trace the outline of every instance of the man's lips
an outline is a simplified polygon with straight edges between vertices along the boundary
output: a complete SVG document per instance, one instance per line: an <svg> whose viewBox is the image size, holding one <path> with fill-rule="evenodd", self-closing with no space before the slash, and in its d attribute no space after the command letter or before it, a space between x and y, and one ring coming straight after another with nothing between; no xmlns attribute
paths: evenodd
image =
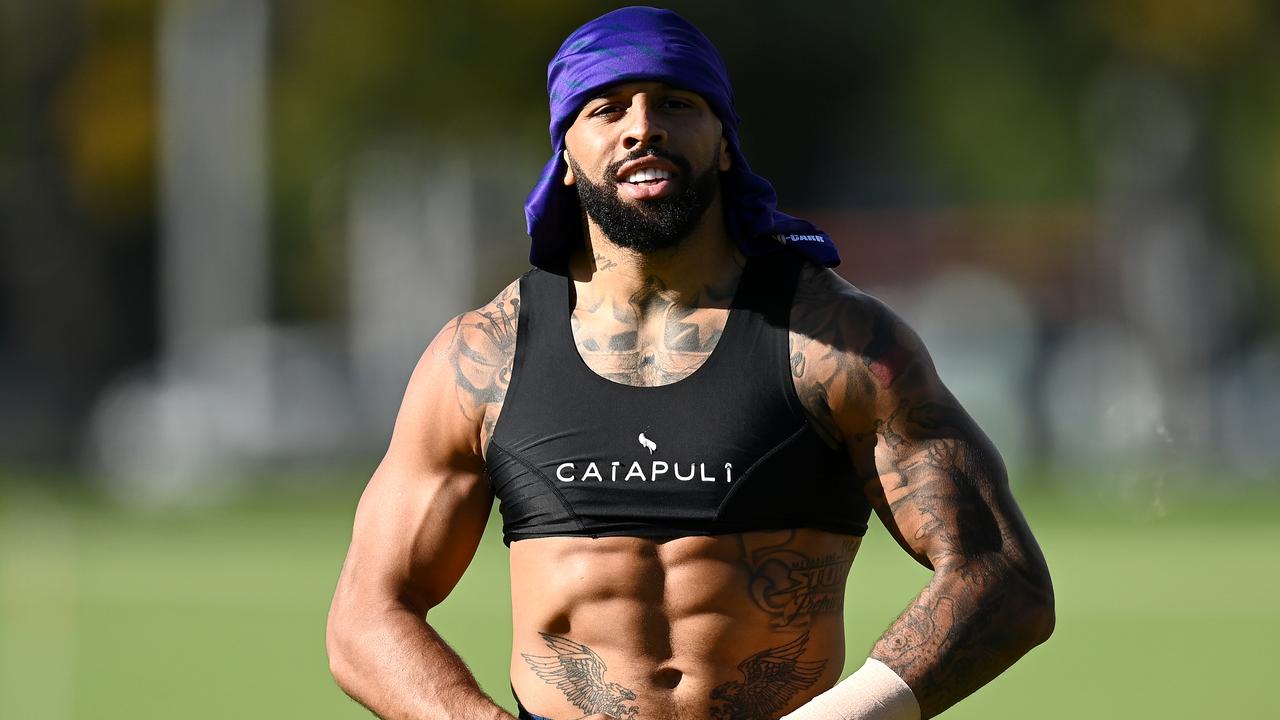
<svg viewBox="0 0 1280 720"><path fill-rule="evenodd" d="M615 177L619 183L626 183L630 177L640 171L648 170L668 173L671 178L678 176L680 170L676 164L664 158L652 156L648 156L624 163L619 169Z"/></svg>
<svg viewBox="0 0 1280 720"><path fill-rule="evenodd" d="M674 192L674 184L671 180L659 179L640 183L618 182L619 192L623 197L635 200L651 200L667 196Z"/></svg>
<svg viewBox="0 0 1280 720"><path fill-rule="evenodd" d="M647 156L623 164L616 173L615 178L622 197L637 200L650 200L664 197L671 194L676 190L674 180L680 175L680 168L673 162L664 158L655 156Z"/></svg>

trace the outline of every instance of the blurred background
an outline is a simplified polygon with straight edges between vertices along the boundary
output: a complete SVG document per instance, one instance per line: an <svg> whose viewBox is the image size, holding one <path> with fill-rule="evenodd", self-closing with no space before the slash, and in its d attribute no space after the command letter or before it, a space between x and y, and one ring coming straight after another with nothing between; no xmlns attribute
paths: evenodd
<svg viewBox="0 0 1280 720"><path fill-rule="evenodd" d="M544 66L569 31L618 3L486 0L467 3L309 0L0 0L0 718L307 717L366 717L327 678L323 619L344 552L355 501L386 443L405 381L423 347L448 318L484 302L528 266L521 204L549 152ZM1269 681L1267 648L1280 639L1274 554L1280 539L1280 139L1280 5L1264 0L1015 0L770 3L742 0L670 3L720 46L734 81L746 157L779 191L781 209L812 219L839 242L845 278L888 301L927 341L944 379L996 441L1055 574L1060 604L1057 636L948 717L1205 717L1280 709L1280 700L1257 692ZM469 576L433 619L501 703L512 705L505 681L510 624L504 547L490 531ZM853 574L847 608L851 666L927 578L874 527Z"/></svg>

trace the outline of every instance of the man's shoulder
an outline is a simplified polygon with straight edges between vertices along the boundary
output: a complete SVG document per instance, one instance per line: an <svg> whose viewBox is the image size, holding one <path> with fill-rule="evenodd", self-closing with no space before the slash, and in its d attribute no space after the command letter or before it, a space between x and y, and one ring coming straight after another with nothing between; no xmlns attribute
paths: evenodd
<svg viewBox="0 0 1280 720"><path fill-rule="evenodd" d="M898 396L928 378L930 365L926 351L913 330L880 299L855 287L830 269L808 265L802 270L791 313L791 362L797 391L820 430L849 437L866 429L878 411L878 405L893 404Z"/></svg>
<svg viewBox="0 0 1280 720"><path fill-rule="evenodd" d="M508 284L489 301L482 305L454 316L439 329L427 348L427 355L443 358L456 356L460 352L467 351L473 353L478 350L500 351L508 339L513 343L518 322L520 298L519 278Z"/></svg>
<svg viewBox="0 0 1280 720"><path fill-rule="evenodd" d="M442 328L429 350L445 358L456 371L455 378L464 388L473 384L478 374L491 375L510 363L515 347L520 311L520 280L516 279L507 285L485 304L457 315Z"/></svg>
<svg viewBox="0 0 1280 720"><path fill-rule="evenodd" d="M878 323L901 321L882 300L858 288L831 269L807 262L801 269L792 306L791 331L808 339L832 346L837 346L846 351L855 351L863 346Z"/></svg>
<svg viewBox="0 0 1280 720"><path fill-rule="evenodd" d="M449 331L452 327L455 333L473 333L478 331L488 336L484 329L509 326L513 332L518 322L520 302L520 279L517 278L504 287L488 302L476 308L464 312L457 316L446 326L445 331Z"/></svg>
<svg viewBox="0 0 1280 720"><path fill-rule="evenodd" d="M519 283L517 279L504 287L493 299L481 306L457 315L442 327L426 349L406 392L406 405L419 405L427 409L417 413L423 417L430 417L433 425L457 426L466 438L466 445L479 457L491 433L509 383L516 342L520 302Z"/></svg>

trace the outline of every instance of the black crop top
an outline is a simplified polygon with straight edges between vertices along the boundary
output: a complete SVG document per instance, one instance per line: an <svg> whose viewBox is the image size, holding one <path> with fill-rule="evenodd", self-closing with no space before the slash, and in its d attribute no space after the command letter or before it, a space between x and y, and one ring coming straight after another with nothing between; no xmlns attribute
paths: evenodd
<svg viewBox="0 0 1280 720"><path fill-rule="evenodd" d="M546 536L614 536L668 537L807 527L854 535L864 535L870 510L845 453L824 444L808 423L794 388L788 360L788 321L800 266L800 258L786 251L747 262L721 338L700 368L682 380L660 387L635 387L616 383L592 372L578 353L571 330L572 287L570 279L533 268L520 279L519 325L511 381L487 451L487 470L503 519L504 542Z"/></svg>

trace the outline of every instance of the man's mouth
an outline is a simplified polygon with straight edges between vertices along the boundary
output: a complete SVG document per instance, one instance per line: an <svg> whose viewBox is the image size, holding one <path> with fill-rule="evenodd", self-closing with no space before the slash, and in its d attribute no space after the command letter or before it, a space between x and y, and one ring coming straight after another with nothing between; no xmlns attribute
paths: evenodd
<svg viewBox="0 0 1280 720"><path fill-rule="evenodd" d="M654 168L646 168L635 171L624 178L624 182L639 185L653 185L665 180L670 180L674 175L670 172L665 170Z"/></svg>
<svg viewBox="0 0 1280 720"><path fill-rule="evenodd" d="M657 200L671 196L678 190L676 178L687 169L681 161L654 153L649 153L625 163L616 170L615 181L623 197L635 201L648 201Z"/></svg>

